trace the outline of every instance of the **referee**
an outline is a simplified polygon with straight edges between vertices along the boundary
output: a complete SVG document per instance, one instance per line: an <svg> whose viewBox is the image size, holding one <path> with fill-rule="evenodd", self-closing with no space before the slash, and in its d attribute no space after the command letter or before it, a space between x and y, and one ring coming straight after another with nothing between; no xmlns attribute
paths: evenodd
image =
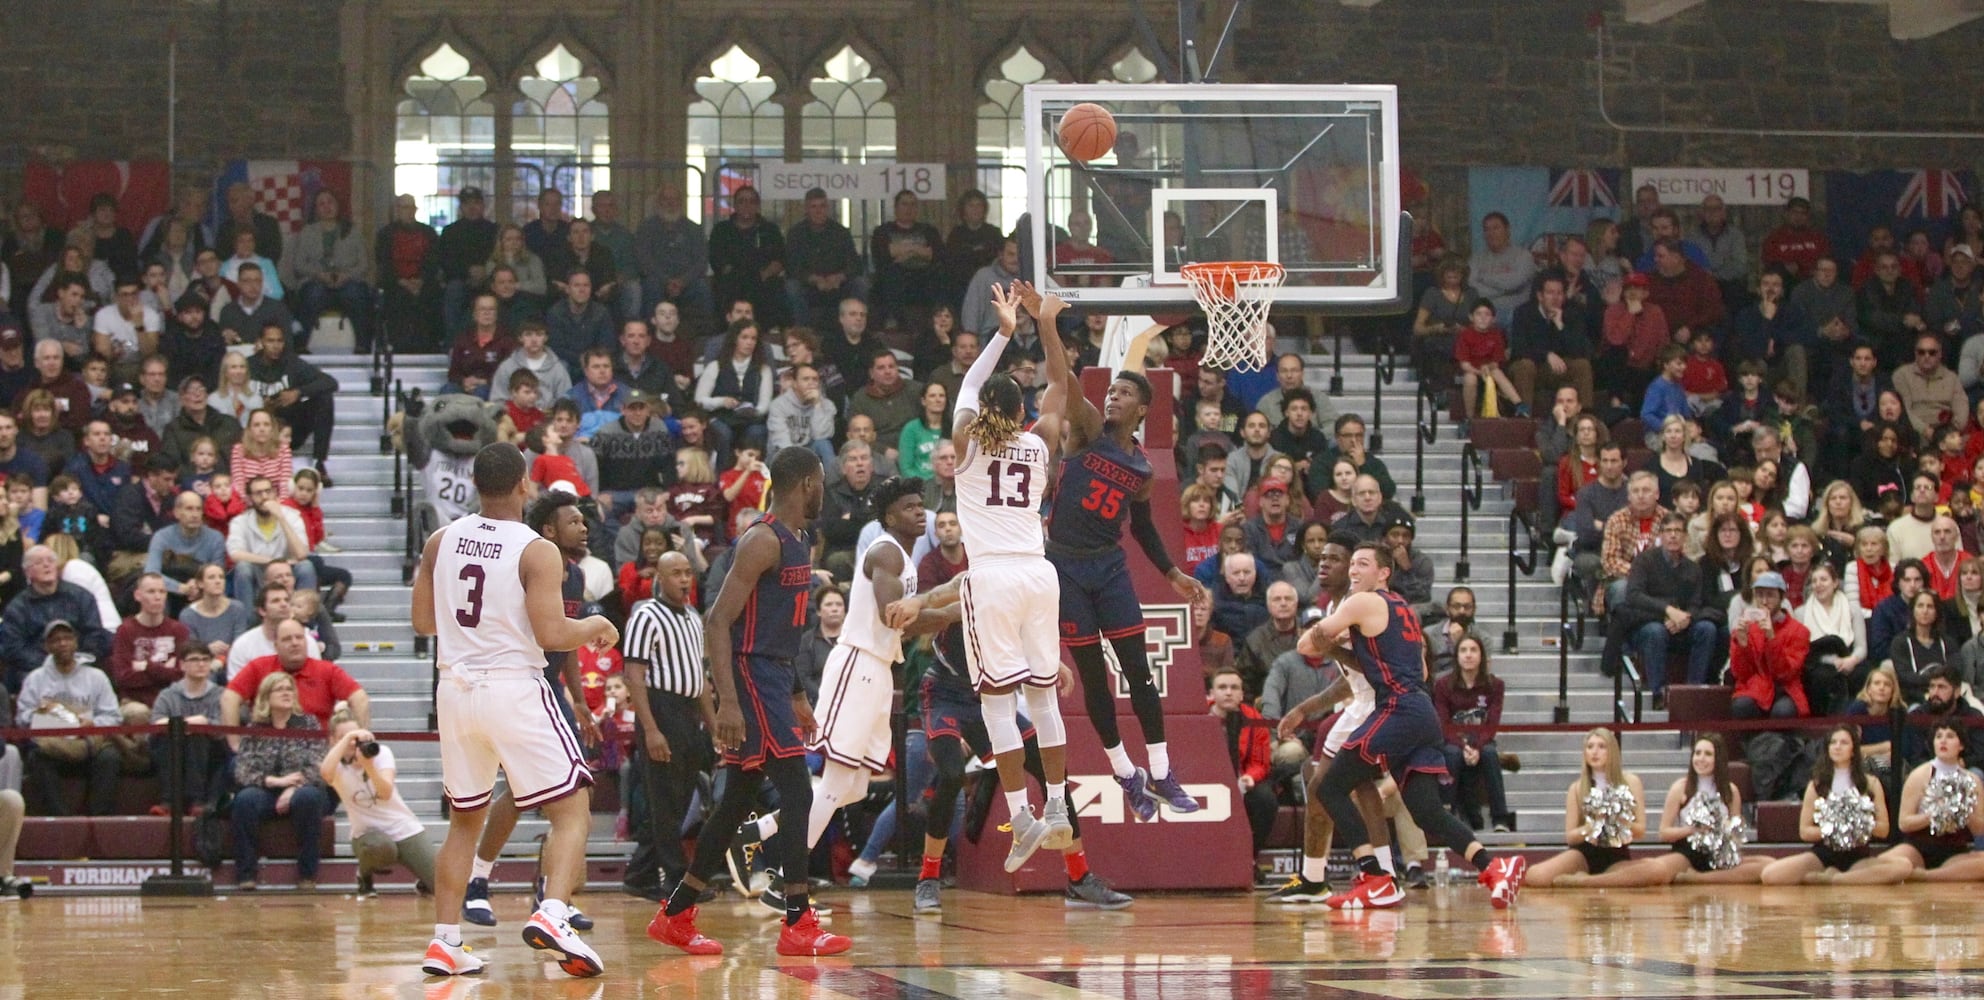
<svg viewBox="0 0 1984 1000"><path fill-rule="evenodd" d="M714 728L714 708L706 675L701 615L687 603L696 578L689 560L679 552L668 552L657 561L654 582L655 599L637 604L629 617L622 642L623 674L638 721L641 752L632 753L637 779L643 783L647 805L647 826L637 835L638 847L627 866L623 888L628 893L660 901L688 868L679 833L700 774L711 765L710 744L704 730Z"/></svg>

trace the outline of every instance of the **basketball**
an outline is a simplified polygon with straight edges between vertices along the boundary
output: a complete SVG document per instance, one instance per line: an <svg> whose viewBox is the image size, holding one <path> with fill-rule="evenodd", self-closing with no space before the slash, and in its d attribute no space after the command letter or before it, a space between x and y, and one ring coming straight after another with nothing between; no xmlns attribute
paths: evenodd
<svg viewBox="0 0 1984 1000"><path fill-rule="evenodd" d="M1117 135L1117 127L1114 117L1109 111L1094 103L1080 103L1063 113L1058 128L1059 144L1070 158L1078 162L1086 163L1106 155L1113 149Z"/></svg>

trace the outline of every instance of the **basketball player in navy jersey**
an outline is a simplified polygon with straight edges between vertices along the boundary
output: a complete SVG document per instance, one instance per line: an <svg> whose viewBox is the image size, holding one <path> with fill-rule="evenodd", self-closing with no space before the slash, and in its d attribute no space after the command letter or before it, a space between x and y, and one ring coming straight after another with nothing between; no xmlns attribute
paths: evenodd
<svg viewBox="0 0 1984 1000"><path fill-rule="evenodd" d="M515 447L496 443L477 453L473 476L481 508L429 536L414 583L411 616L417 634L435 636L441 680L435 693L444 791L452 808L449 833L436 861L437 927L421 966L428 974L451 975L479 972L484 963L462 946L458 921L472 856L499 769L506 775L520 808L542 808L552 825L545 849L546 894L522 932L531 947L556 953L561 970L575 976L599 976L604 964L570 927L568 901L583 869L591 777L571 726L561 717L543 671L547 650L563 652L594 641L616 642L618 631L603 616L574 621L565 616L560 593L564 562L555 546L520 522L528 486L525 463Z"/></svg>
<svg viewBox="0 0 1984 1000"><path fill-rule="evenodd" d="M690 868L647 928L652 939L697 955L721 954L723 946L697 931L695 905L765 781L773 783L782 809L797 817L809 814L813 798L804 745L815 727L810 706L796 680L793 663L806 622L813 567L809 543L801 528L820 516L825 476L819 458L806 447L781 448L771 463L772 510L738 539L733 565L705 619L705 649L719 703L713 737L729 775L724 793L705 822ZM823 931L809 903L805 827L793 822L778 830L771 841L771 855L785 878L786 919L776 947L780 955L809 956L842 953L852 946L849 938Z"/></svg>
<svg viewBox="0 0 1984 1000"><path fill-rule="evenodd" d="M1405 599L1388 589L1392 566L1388 548L1367 543L1353 551L1348 571L1353 592L1329 616L1309 628L1298 641L1298 650L1311 657L1328 654L1342 662L1354 661L1375 692L1375 711L1350 736L1322 779L1318 791L1339 832L1353 844L1360 875L1352 889L1324 901L1332 909L1389 908L1400 904L1404 897L1394 878L1381 867L1352 792L1389 771L1412 818L1446 847L1461 849L1498 910L1512 905L1520 889L1527 862L1518 854L1494 859L1463 822L1443 809L1439 785L1448 781L1440 722L1426 689L1423 637L1418 619ZM1300 709L1288 713L1299 725Z"/></svg>
<svg viewBox="0 0 1984 1000"><path fill-rule="evenodd" d="M1110 383L1101 412L1087 399L1061 348L1055 324L1062 300L1021 283L1022 301L1037 320L1046 353L1049 384L1065 384L1067 441L1049 513L1045 554L1060 577L1060 636L1074 659L1083 687L1086 709L1130 806L1142 821L1153 820L1161 803L1181 812L1195 812L1200 804L1184 791L1170 767L1161 699L1150 672L1144 616L1121 544L1125 522L1147 558L1168 580L1179 596L1194 604L1211 600L1203 586L1172 563L1149 509L1153 469L1134 436L1148 412L1152 397L1150 382L1141 372L1141 351L1133 351L1129 365ZM1148 771L1133 764L1118 731L1115 699L1102 645L1106 641L1113 650L1143 734L1149 762Z"/></svg>

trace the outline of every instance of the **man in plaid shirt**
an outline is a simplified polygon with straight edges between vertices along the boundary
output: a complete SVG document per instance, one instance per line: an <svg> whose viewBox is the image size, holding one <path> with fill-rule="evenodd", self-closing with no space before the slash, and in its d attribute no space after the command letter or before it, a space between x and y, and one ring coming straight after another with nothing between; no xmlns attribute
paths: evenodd
<svg viewBox="0 0 1984 1000"><path fill-rule="evenodd" d="M1594 613L1602 614L1605 607L1615 607L1624 596L1626 578L1638 553L1659 544L1658 524L1666 512L1658 503L1658 481L1652 472L1642 471L1632 474L1627 483L1627 506L1612 514L1605 524L1601 549L1602 576L1604 581L1603 604L1594 608Z"/></svg>

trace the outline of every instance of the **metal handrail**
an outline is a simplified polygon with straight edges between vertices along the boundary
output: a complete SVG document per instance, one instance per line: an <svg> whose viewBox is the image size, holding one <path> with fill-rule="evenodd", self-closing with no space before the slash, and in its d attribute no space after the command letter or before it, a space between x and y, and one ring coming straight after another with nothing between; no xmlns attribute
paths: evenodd
<svg viewBox="0 0 1984 1000"><path fill-rule="evenodd" d="M1455 565L1455 580L1462 582L1468 580L1471 569L1471 562L1469 558L1470 512L1479 509L1484 496L1485 486L1482 462L1479 451L1470 440L1464 445L1462 455L1462 467L1460 552Z"/></svg>
<svg viewBox="0 0 1984 1000"><path fill-rule="evenodd" d="M1505 654L1517 651L1519 640L1516 624L1517 614L1516 584L1518 571L1526 577L1535 573L1539 552L1545 548L1530 516L1524 512L1512 509L1507 516L1508 549L1507 572L1507 624L1503 635L1502 650ZM1517 529L1520 525L1527 542L1527 555L1520 555L1517 540Z"/></svg>
<svg viewBox="0 0 1984 1000"><path fill-rule="evenodd" d="M1415 391L1416 406L1415 423L1414 491L1410 503L1411 512L1416 516L1424 513L1425 507L1424 491L1425 447L1436 442L1438 433L1439 411L1436 400L1431 399L1429 385L1421 380Z"/></svg>
<svg viewBox="0 0 1984 1000"><path fill-rule="evenodd" d="M1630 655L1620 656L1620 669L1614 677L1614 722L1639 724L1642 716L1643 684L1641 675ZM1625 685L1629 679L1631 683L1632 697L1630 714L1627 709L1625 698Z"/></svg>
<svg viewBox="0 0 1984 1000"><path fill-rule="evenodd" d="M1585 641L1588 607L1584 598L1585 586L1582 577L1573 569L1560 588L1558 636L1559 659L1558 700L1553 710L1553 723L1564 724L1570 721L1568 694L1571 650L1582 650Z"/></svg>
<svg viewBox="0 0 1984 1000"><path fill-rule="evenodd" d="M375 315L373 319L374 335L370 360L370 392L376 396L385 396L392 379L394 360L390 337L388 337L384 304L385 295L373 295Z"/></svg>
<svg viewBox="0 0 1984 1000"><path fill-rule="evenodd" d="M393 458L393 494L391 498L391 514L396 517L408 516L408 512L401 490L407 470L404 449L395 444L390 426L396 406L402 414L404 410L403 386L395 382L392 392L384 395L379 445L382 454L391 454ZM407 429L403 427L402 434L407 433Z"/></svg>
<svg viewBox="0 0 1984 1000"><path fill-rule="evenodd" d="M1383 426L1382 411L1385 387L1393 383L1397 373L1397 352L1395 343L1387 336L1373 363L1374 376L1369 439L1369 450L1374 453L1381 452L1383 448Z"/></svg>
<svg viewBox="0 0 1984 1000"><path fill-rule="evenodd" d="M1329 394L1333 397L1340 397L1343 393L1342 359L1343 355L1343 342L1342 327L1338 323L1333 332L1333 343L1331 361L1331 368L1332 372L1329 383Z"/></svg>

